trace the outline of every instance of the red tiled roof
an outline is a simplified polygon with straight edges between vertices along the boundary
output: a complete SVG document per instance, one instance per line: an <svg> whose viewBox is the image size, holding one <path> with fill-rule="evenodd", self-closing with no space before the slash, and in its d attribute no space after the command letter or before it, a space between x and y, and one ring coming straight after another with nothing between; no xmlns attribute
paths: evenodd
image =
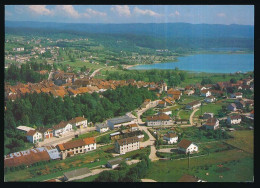
<svg viewBox="0 0 260 188"><path fill-rule="evenodd" d="M217 119L215 118L209 118L206 123L205 125L210 126L215 126L217 122Z"/></svg>
<svg viewBox="0 0 260 188"><path fill-rule="evenodd" d="M132 143L139 142L139 138L135 136L136 137L130 137L122 139L116 141L120 146L125 145Z"/></svg>
<svg viewBox="0 0 260 188"><path fill-rule="evenodd" d="M77 117L72 119L68 122L72 124L76 123L87 120L86 118L81 117Z"/></svg>
<svg viewBox="0 0 260 188"><path fill-rule="evenodd" d="M31 130L29 131L28 131L26 135L29 136L33 136L36 132L36 130Z"/></svg>
<svg viewBox="0 0 260 188"><path fill-rule="evenodd" d="M62 121L58 124L53 126L53 129L56 130L66 127L68 123L67 121Z"/></svg>
<svg viewBox="0 0 260 188"><path fill-rule="evenodd" d="M167 115L163 113L157 115L151 116L146 117L147 121L151 121L164 120L171 120L170 116Z"/></svg>
<svg viewBox="0 0 260 188"><path fill-rule="evenodd" d="M192 141L186 140L187 139L183 139L178 143L178 147L186 149L192 144Z"/></svg>

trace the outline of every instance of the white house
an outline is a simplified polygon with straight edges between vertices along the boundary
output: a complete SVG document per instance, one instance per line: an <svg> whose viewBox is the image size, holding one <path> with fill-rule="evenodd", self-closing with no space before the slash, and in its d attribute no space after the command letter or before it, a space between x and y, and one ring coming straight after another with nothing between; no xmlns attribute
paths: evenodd
<svg viewBox="0 0 260 188"><path fill-rule="evenodd" d="M126 115L124 116L122 116L114 118L107 120L107 124L112 131L115 127L120 127L121 125L123 126L127 126L127 125L135 123L134 119Z"/></svg>
<svg viewBox="0 0 260 188"><path fill-rule="evenodd" d="M236 111L237 109L236 104L234 103L232 103L228 105L227 108L229 111Z"/></svg>
<svg viewBox="0 0 260 188"><path fill-rule="evenodd" d="M192 110L201 106L201 102L199 101L193 101L193 102L186 104L185 108L191 110Z"/></svg>
<svg viewBox="0 0 260 188"><path fill-rule="evenodd" d="M198 152L198 145L197 145L191 141L184 139L183 139L178 143L177 147L178 145L178 149L180 152L184 152L185 154L190 153Z"/></svg>
<svg viewBox="0 0 260 188"><path fill-rule="evenodd" d="M96 130L101 133L108 131L109 129L108 125L106 123L102 123L100 124L96 124Z"/></svg>
<svg viewBox="0 0 260 188"><path fill-rule="evenodd" d="M211 92L208 90L201 90L201 92L200 90L201 96L206 97L211 96Z"/></svg>
<svg viewBox="0 0 260 188"><path fill-rule="evenodd" d="M184 94L189 96L195 93L195 91L193 90L187 90L183 92L185 93Z"/></svg>
<svg viewBox="0 0 260 188"><path fill-rule="evenodd" d="M230 95L232 99L233 98L237 98L235 99L242 98L242 93L240 92L236 93L234 93Z"/></svg>
<svg viewBox="0 0 260 188"><path fill-rule="evenodd" d="M207 119L215 117L214 116L214 114L213 113L209 113L205 112L203 115L203 119Z"/></svg>
<svg viewBox="0 0 260 188"><path fill-rule="evenodd" d="M164 140L169 144L177 143L178 139L178 135L171 133L167 133L169 134L164 135L163 140Z"/></svg>
<svg viewBox="0 0 260 188"><path fill-rule="evenodd" d="M167 115L171 115L172 114L172 110L170 109L163 109L159 111L161 112L159 113L163 113Z"/></svg>
<svg viewBox="0 0 260 188"><path fill-rule="evenodd" d="M87 126L87 119L84 118L84 116L82 117L77 117L70 120L69 123L73 126L79 128L86 128Z"/></svg>
<svg viewBox="0 0 260 188"><path fill-rule="evenodd" d="M54 137L53 136L53 129L52 128L42 127L41 128L37 128L37 131L41 133L43 135L43 139L46 139Z"/></svg>
<svg viewBox="0 0 260 188"><path fill-rule="evenodd" d="M216 118L209 118L205 124L204 125L205 128L211 130L216 130L219 126L219 120Z"/></svg>
<svg viewBox="0 0 260 188"><path fill-rule="evenodd" d="M70 131L72 131L72 124L69 124L71 123L64 121L62 121L58 124L53 126L54 132L54 136L62 135Z"/></svg>
<svg viewBox="0 0 260 188"><path fill-rule="evenodd" d="M243 120L242 119L240 115L230 115L232 116L228 116L227 121L227 123L232 124L230 125L235 124L241 124L239 123Z"/></svg>
<svg viewBox="0 0 260 188"><path fill-rule="evenodd" d="M61 154L61 158L64 159L68 156L73 156L77 154L84 153L91 151L96 149L96 142L94 137L91 137L87 138L78 140L70 141L62 144L58 144L57 147L57 148Z"/></svg>
<svg viewBox="0 0 260 188"><path fill-rule="evenodd" d="M204 101L208 103L211 103L216 101L216 98L213 96L209 96L205 98Z"/></svg>
<svg viewBox="0 0 260 188"><path fill-rule="evenodd" d="M131 151L137 150L141 147L140 146L139 138L135 136L136 137L130 137L118 140L116 140L115 145L115 151L120 154L124 154Z"/></svg>
<svg viewBox="0 0 260 188"><path fill-rule="evenodd" d="M42 141L43 138L42 133L39 132L35 130L29 130L31 131L27 132L26 136L28 141L32 143L36 143Z"/></svg>
<svg viewBox="0 0 260 188"><path fill-rule="evenodd" d="M146 120L147 126L155 126L168 125L172 125L173 123L171 117L163 113L159 113L159 114L152 116L150 116L146 117Z"/></svg>
<svg viewBox="0 0 260 188"><path fill-rule="evenodd" d="M131 132L138 131L139 129L137 124L135 123L133 124L131 124L127 126Z"/></svg>

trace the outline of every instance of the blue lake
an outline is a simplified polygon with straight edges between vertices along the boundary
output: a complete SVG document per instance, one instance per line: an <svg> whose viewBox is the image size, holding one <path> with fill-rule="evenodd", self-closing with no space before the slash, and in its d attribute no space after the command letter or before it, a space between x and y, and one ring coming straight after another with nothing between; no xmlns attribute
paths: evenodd
<svg viewBox="0 0 260 188"><path fill-rule="evenodd" d="M178 58L178 62L174 62L162 63L146 65L140 65L129 68L132 69L139 70L158 69L175 69L175 67L177 67L181 70L196 72L219 73L234 73L238 71L244 72L253 71L254 69L254 54L198 54L196 55L192 55Z"/></svg>

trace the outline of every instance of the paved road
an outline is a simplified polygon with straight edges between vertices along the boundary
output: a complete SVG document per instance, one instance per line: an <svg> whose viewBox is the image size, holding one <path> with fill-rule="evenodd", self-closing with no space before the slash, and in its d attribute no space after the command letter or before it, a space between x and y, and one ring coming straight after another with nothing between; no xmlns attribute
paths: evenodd
<svg viewBox="0 0 260 188"><path fill-rule="evenodd" d="M159 160L159 159L156 155L156 149L154 145L155 139L148 130L149 129L145 126L139 126L139 127L140 130L144 130L148 135L149 136L149 140L146 141L141 143L140 146L143 147L151 146L151 152L149 156L149 157L151 160L152 161ZM151 105L149 105L149 107L142 109L137 111L138 119L137 117L137 121L139 124L143 124L146 122L142 122L142 119L141 121L140 117L143 113L149 109L155 107L158 103L158 99L157 101L153 101Z"/></svg>
<svg viewBox="0 0 260 188"><path fill-rule="evenodd" d="M159 149L158 152L171 153L174 151L171 151L177 149L177 147L173 147L171 148L167 148Z"/></svg>
<svg viewBox="0 0 260 188"><path fill-rule="evenodd" d="M103 68L100 68L96 70L90 75L90 78L94 77L96 73L102 69Z"/></svg>
<svg viewBox="0 0 260 188"><path fill-rule="evenodd" d="M52 71L51 71L48 77L48 80L51 80L52 78L52 76L54 72Z"/></svg>

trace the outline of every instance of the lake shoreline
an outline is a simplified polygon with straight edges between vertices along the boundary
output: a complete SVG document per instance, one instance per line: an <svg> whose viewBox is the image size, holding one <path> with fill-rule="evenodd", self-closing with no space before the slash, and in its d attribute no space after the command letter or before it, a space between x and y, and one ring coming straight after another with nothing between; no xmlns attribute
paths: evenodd
<svg viewBox="0 0 260 188"><path fill-rule="evenodd" d="M149 65L160 64L171 63L175 63L179 62L179 58L181 57L185 57L190 56L201 54L223 54L227 55L242 54L253 54L254 56L254 51L234 51L236 52L230 51L215 51L217 52L213 51L199 51L197 52L189 53L176 56L176 60L174 61L168 61L155 63L147 64L140 64L140 63L133 65L125 65L125 67L123 68L130 70L150 70L148 69L131 69L134 67L141 65ZM195 71L195 72L200 73L196 71ZM172 69L167 69L170 70ZM185 71L187 70L182 70ZM194 72L194 71L190 71L193 72ZM209 73L208 71L207 73Z"/></svg>
<svg viewBox="0 0 260 188"><path fill-rule="evenodd" d="M194 53L196 54L191 54L183 56L178 57L178 61L164 62L163 63L145 64L131 65L133 66L128 67L128 70L149 70L153 69L170 70L177 68L180 70L185 71L196 73L233 73L240 72L242 73L254 71L254 54L250 53L236 54L238 53L205 53L207 54L199 53Z"/></svg>

